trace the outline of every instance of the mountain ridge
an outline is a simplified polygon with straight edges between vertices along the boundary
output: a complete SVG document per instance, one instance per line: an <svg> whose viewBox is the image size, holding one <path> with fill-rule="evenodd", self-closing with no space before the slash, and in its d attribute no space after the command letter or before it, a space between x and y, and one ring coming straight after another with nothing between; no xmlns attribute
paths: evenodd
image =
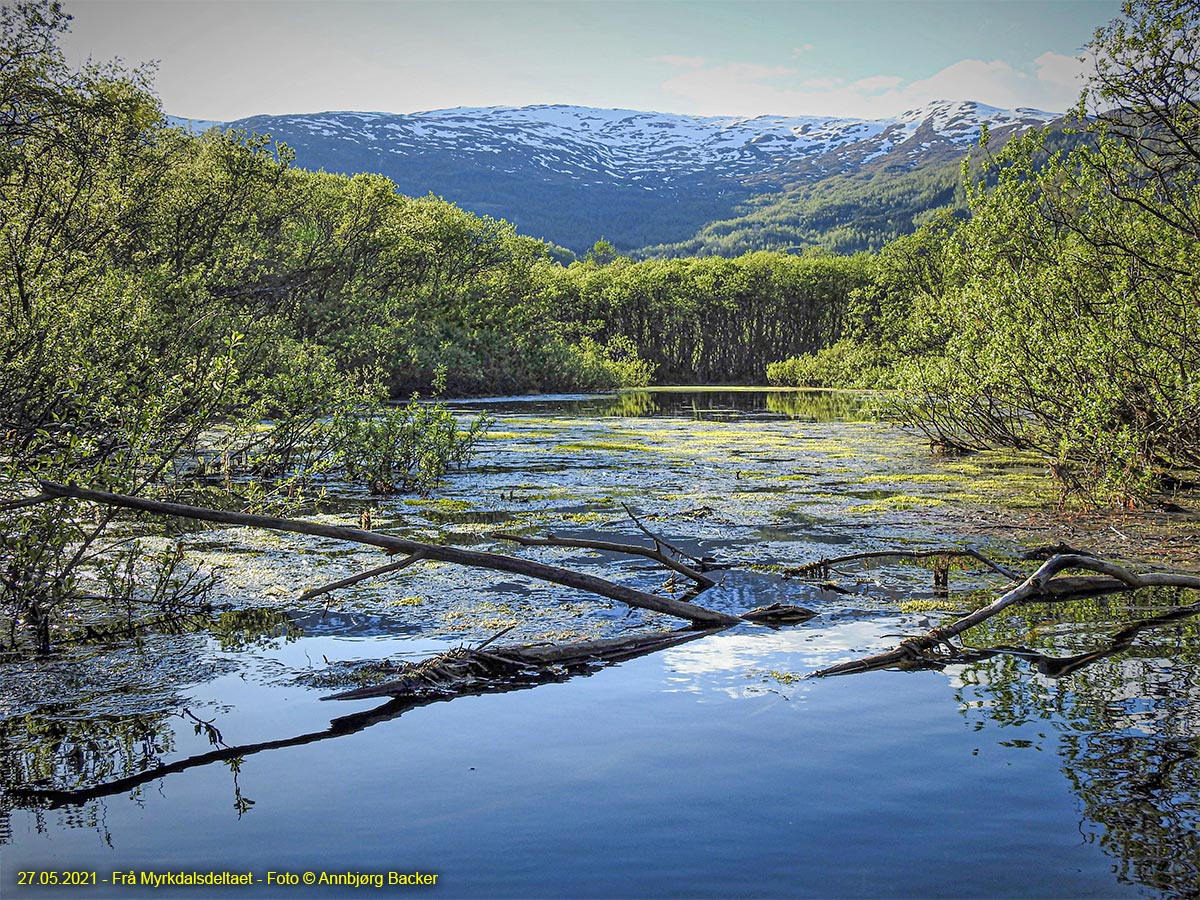
<svg viewBox="0 0 1200 900"><path fill-rule="evenodd" d="M984 125L999 141L1024 128L1041 127L1059 116L1030 108L1007 110L971 101L936 101L892 117L877 119L818 116L698 116L552 104L517 107L461 107L404 114L346 111L250 117L227 123L195 123L267 134L290 145L300 166L344 173L378 172L392 179L403 194L434 193L477 213L508 219L522 231L580 252L603 236L623 251L687 240L708 222L734 216L740 205L754 197L794 189L836 175L883 168L904 171L962 156L978 138Z"/></svg>

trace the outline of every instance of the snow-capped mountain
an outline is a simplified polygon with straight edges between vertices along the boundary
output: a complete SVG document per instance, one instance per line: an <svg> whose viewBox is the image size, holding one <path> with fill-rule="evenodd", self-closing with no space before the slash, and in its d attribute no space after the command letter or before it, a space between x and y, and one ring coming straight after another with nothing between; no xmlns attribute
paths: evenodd
<svg viewBox="0 0 1200 900"><path fill-rule="evenodd" d="M728 214L749 196L868 166L912 168L927 162L960 155L978 138L984 122L997 138L1051 121L1056 115L1032 109L1004 110L972 102L940 101L889 119L760 116L752 118L704 117L558 105L522 107L460 108L404 114L348 112L251 117L226 126L270 135L294 148L298 165L340 172L377 171L393 179L402 192L420 195L433 192L474 211L509 219L523 231L580 250L602 236L625 248L680 239L705 222Z"/></svg>

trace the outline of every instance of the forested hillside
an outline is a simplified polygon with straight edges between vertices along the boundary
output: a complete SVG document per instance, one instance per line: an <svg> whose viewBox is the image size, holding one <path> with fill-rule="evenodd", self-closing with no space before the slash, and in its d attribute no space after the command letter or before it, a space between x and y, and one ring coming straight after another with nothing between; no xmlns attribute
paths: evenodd
<svg viewBox="0 0 1200 900"><path fill-rule="evenodd" d="M912 169L885 165L830 177L780 193L760 195L742 204L736 217L708 223L690 240L646 248L642 253L654 257L705 255L735 256L757 250L799 250L814 248L840 254L879 250L888 242L912 232L944 210L966 211L960 160L937 161Z"/></svg>

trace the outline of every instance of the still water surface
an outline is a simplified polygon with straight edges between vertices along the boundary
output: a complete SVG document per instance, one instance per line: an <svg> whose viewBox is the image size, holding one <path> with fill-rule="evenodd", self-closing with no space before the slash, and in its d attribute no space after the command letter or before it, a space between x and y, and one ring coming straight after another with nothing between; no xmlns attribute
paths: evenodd
<svg viewBox="0 0 1200 900"><path fill-rule="evenodd" d="M676 627L672 620L490 573L438 567L347 592L327 612L296 602L298 591L378 563L372 552L297 538L207 530L190 543L224 568L230 611L221 622L111 650L70 652L49 663L8 666L0 692L2 896L136 896L150 887L18 888L19 871L145 871L438 873L437 887L390 889L457 897L1076 897L1199 896L1197 725L1200 721L1196 626L1185 621L1144 633L1133 647L1059 679L1008 653L934 672L880 672L820 680L798 678L832 662L887 648L941 615L917 602L931 599L928 570L899 566L836 572L837 590L778 577L770 567L881 547L970 543L1001 555L1021 548L985 525L1014 515L1051 517L1029 499L1041 472L1013 460L930 461L915 438L861 418L865 398L837 394L677 392L465 403L497 419L477 464L432 501L375 503L376 527L505 550L489 535L498 529L635 537L624 502L677 542L723 559L757 561L759 570L731 572L699 601L731 612L782 599L819 612L808 624L780 630L743 626L562 683L400 710L379 700L322 702L346 661L416 659L516 624L505 640L617 635L636 627ZM1159 594L1031 611L981 630L974 643L1067 655L1094 649L1120 624L1192 598ZM89 788L174 763L162 777L66 808L42 809L21 798L20 787ZM546 549L538 557L661 590L662 572L584 551ZM356 896L366 890L259 886L253 896ZM977 572L953 573L951 605L966 587L994 584ZM173 888L155 895L243 896L244 889ZM349 494L330 521L353 521L368 498ZM215 746L245 746L239 761L202 762Z"/></svg>

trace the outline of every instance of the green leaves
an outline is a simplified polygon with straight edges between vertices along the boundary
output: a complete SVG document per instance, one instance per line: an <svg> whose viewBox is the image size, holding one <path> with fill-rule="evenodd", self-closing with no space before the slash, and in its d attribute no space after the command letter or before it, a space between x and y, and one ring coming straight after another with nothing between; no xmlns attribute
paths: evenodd
<svg viewBox="0 0 1200 900"><path fill-rule="evenodd" d="M335 442L348 478L365 484L372 493L417 492L427 495L438 486L446 474L468 464L478 441L491 423L482 415L474 419L463 429L451 411L442 403L422 403L415 395L405 406L364 403L354 408L335 422Z"/></svg>
<svg viewBox="0 0 1200 900"><path fill-rule="evenodd" d="M1067 491L1091 501L1129 501L1154 494L1171 477L1200 466L1200 422L1195 401L1200 360L1200 309L1195 302L1200 264L1200 162L1196 97L1200 88L1200 6L1168 0L1139 0L1125 4L1127 18L1098 31L1092 48L1099 62L1087 93L1101 114L1081 121L1075 147L1057 149L1050 133L1033 133L1007 143L981 179L968 186L972 215L946 242L945 273L940 292L917 295L909 330L943 336L935 358L906 363L901 380L910 390L907 417L937 440L961 446L1011 446L1041 450Z"/></svg>

